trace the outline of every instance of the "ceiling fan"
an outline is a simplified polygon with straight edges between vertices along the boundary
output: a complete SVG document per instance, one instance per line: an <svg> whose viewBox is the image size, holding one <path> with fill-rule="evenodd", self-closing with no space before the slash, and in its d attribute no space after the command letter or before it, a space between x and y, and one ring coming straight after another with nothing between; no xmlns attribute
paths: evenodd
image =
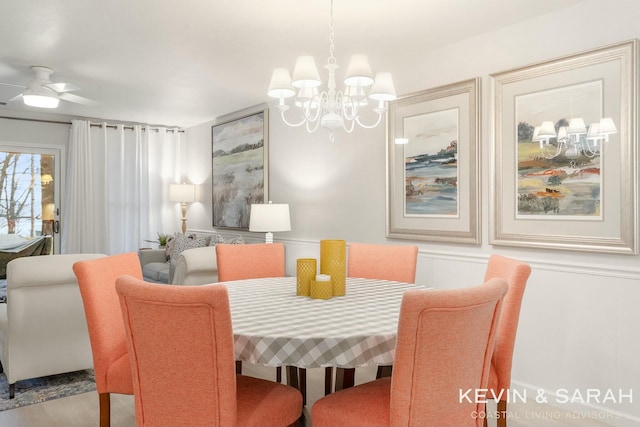
<svg viewBox="0 0 640 427"><path fill-rule="evenodd" d="M69 83L53 83L51 80L52 69L44 66L34 66L30 67L34 74L34 78L26 87L12 84L0 83L3 86L8 87L8 90L15 89L17 90L26 89L6 102L18 100L22 98L24 104L35 107L44 108L57 108L60 100L86 105L96 105L98 102L70 93L81 89L76 86Z"/></svg>

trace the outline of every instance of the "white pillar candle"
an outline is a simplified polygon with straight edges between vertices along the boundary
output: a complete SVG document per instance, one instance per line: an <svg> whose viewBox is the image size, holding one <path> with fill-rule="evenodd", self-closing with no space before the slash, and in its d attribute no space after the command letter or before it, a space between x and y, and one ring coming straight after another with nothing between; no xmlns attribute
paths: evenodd
<svg viewBox="0 0 640 427"><path fill-rule="evenodd" d="M326 282L331 280L331 275L321 274L320 275L316 275L316 282Z"/></svg>

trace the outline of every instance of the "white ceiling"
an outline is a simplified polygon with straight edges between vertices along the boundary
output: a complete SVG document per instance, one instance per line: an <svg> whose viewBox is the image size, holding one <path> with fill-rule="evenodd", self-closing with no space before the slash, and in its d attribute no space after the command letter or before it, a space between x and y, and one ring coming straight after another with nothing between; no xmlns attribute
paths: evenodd
<svg viewBox="0 0 640 427"><path fill-rule="evenodd" d="M55 113L117 121L189 127L231 112L269 101L266 92L272 68L279 66L292 67L298 54L312 54L320 67L328 56L329 0L4 0L0 0L0 82L25 86L31 79L30 65L53 67L52 81L72 83L82 89L75 94L99 101L95 108L63 102ZM403 58L576 4L583 0L334 0L336 58L345 67L350 53L367 53L374 71L392 71L398 94L405 93L402 86ZM24 106L20 100L0 107L0 115L21 115L44 111Z"/></svg>

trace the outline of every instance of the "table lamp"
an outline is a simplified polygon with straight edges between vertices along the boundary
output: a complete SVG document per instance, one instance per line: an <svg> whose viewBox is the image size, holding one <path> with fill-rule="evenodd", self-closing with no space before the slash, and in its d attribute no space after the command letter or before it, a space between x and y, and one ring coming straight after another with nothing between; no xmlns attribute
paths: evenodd
<svg viewBox="0 0 640 427"><path fill-rule="evenodd" d="M289 204L273 204L271 201L267 204L251 204L249 231L256 232L265 232L265 243L273 243L273 232L287 231L291 231L289 208Z"/></svg>
<svg viewBox="0 0 640 427"><path fill-rule="evenodd" d="M181 203L182 217L182 233L185 234L187 228L186 224L187 220L186 215L187 203L191 203L195 201L195 184L186 184L171 184L169 188L169 200L172 202L176 202Z"/></svg>

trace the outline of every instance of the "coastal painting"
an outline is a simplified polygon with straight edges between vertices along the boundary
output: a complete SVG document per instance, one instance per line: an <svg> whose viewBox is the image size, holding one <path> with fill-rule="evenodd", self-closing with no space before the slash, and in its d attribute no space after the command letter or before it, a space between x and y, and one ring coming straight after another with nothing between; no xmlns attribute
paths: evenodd
<svg viewBox="0 0 640 427"><path fill-rule="evenodd" d="M457 216L459 212L458 177L459 109L453 108L404 118L404 136L409 139L410 143L404 146L405 170L405 202L404 207L406 216Z"/></svg>
<svg viewBox="0 0 640 427"><path fill-rule="evenodd" d="M599 149L592 153L587 153L575 148L557 150L558 144L557 138L551 140L542 151L540 141L534 140L534 129L544 121L553 121L556 133L562 126L567 126L572 118L581 117L587 125L598 122L602 116L602 82L598 80L539 92L524 94L515 97L517 154L517 179L516 218L597 219L602 218L602 158L604 154Z"/></svg>
<svg viewBox="0 0 640 427"><path fill-rule="evenodd" d="M266 110L257 113L212 126L212 181L213 203L213 226L222 228L249 229L250 204L263 203L266 197L266 178L268 139Z"/></svg>

